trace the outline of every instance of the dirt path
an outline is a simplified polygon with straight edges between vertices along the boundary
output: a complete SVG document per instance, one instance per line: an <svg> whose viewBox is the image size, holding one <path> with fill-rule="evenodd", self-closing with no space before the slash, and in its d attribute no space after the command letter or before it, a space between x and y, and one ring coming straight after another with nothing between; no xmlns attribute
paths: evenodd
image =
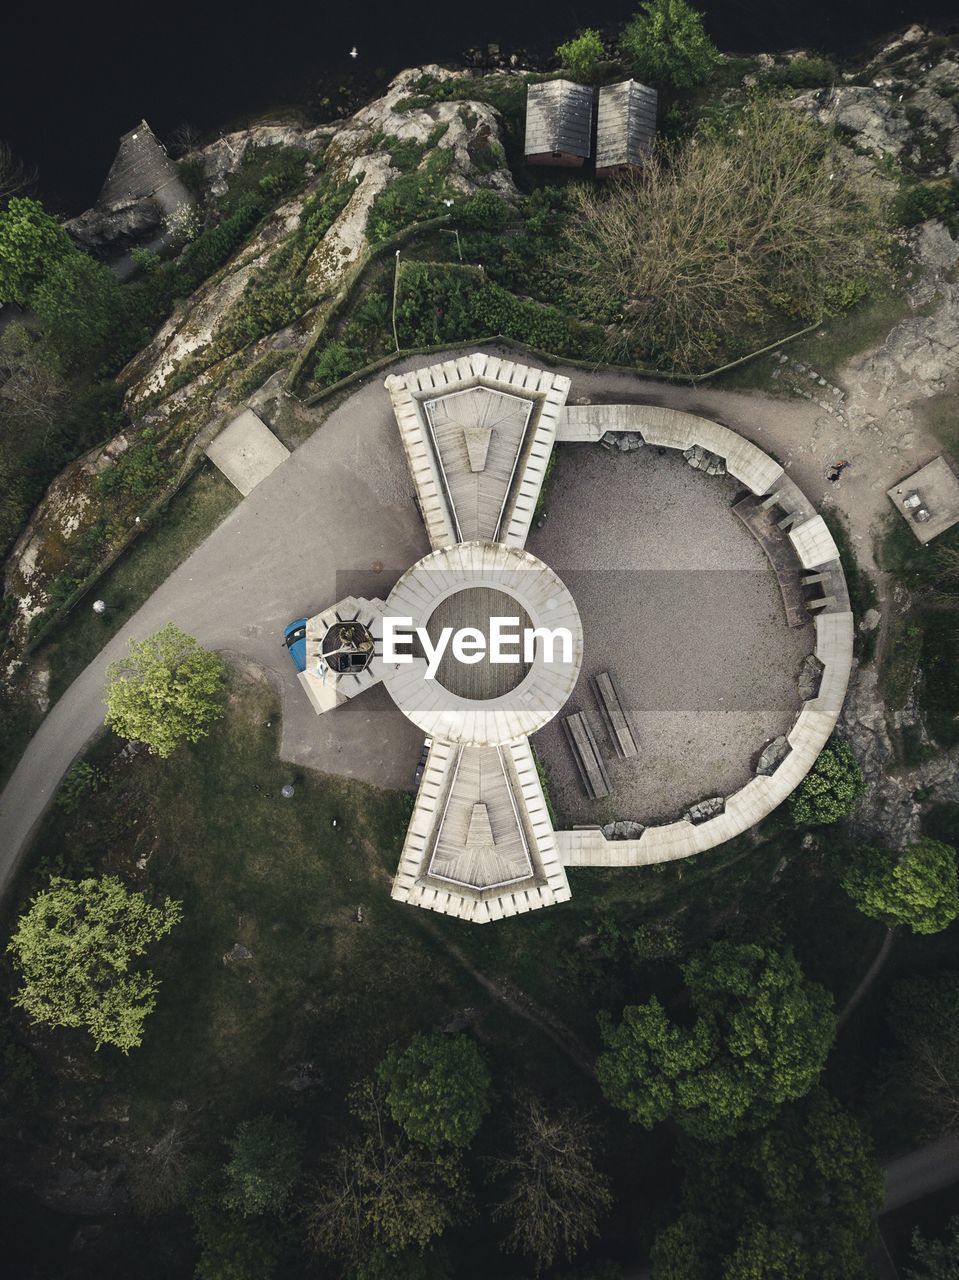
<svg viewBox="0 0 959 1280"><path fill-rule="evenodd" d="M837 1020L837 1030L841 1030L869 991L885 964L891 951L896 935L894 928L887 928L880 948L863 977L847 1001Z"/></svg>
<svg viewBox="0 0 959 1280"><path fill-rule="evenodd" d="M537 1006L525 993L513 986L508 988L479 970L457 945L447 938L424 911L416 911L416 922L480 985L515 1014L529 1023L550 1039L579 1071L595 1082L594 1056L573 1031L553 1015Z"/></svg>

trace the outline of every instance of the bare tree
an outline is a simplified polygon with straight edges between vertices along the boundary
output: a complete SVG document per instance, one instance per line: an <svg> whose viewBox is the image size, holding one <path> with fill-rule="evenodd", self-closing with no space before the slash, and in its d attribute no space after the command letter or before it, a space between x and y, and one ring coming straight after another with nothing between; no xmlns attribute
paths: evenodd
<svg viewBox="0 0 959 1280"><path fill-rule="evenodd" d="M193 1136L188 1124L178 1119L160 1137L155 1143L145 1148L131 1172L131 1191L134 1202L141 1212L148 1215L164 1212L182 1202L188 1184Z"/></svg>
<svg viewBox="0 0 959 1280"><path fill-rule="evenodd" d="M26 165L16 154L7 142L0 138L0 206L4 206L12 197L28 193L35 187L38 177L38 172L35 166Z"/></svg>
<svg viewBox="0 0 959 1280"><path fill-rule="evenodd" d="M586 185L572 188L573 217L565 266L594 315L613 323L619 343L683 368L702 367L745 334L758 331L774 312L810 322L854 299L875 267L877 253L885 244L880 189L854 175L825 131L800 112L774 100L756 99L719 124L705 125L684 146L662 147L637 176L619 182L604 193Z"/></svg>
<svg viewBox="0 0 959 1280"><path fill-rule="evenodd" d="M599 1216L613 1204L608 1179L595 1168L593 1149L595 1129L588 1119L570 1110L550 1113L535 1097L524 1100L514 1121L512 1153L491 1161L491 1176L503 1182L505 1195L493 1212L508 1225L505 1247L528 1256L538 1273L579 1252L598 1231Z"/></svg>
<svg viewBox="0 0 959 1280"><path fill-rule="evenodd" d="M954 1025L937 1038L921 1037L909 1046L909 1072L915 1098L934 1133L953 1133L959 1131L959 1029Z"/></svg>
<svg viewBox="0 0 959 1280"><path fill-rule="evenodd" d="M10 420L29 426L49 427L55 420L65 393L65 385L46 346L23 325L15 323L8 326L0 335L0 405Z"/></svg>
<svg viewBox="0 0 959 1280"><path fill-rule="evenodd" d="M175 127L168 136L167 142L170 153L176 158L182 157L188 154L199 146L201 141L201 131L189 122L185 121Z"/></svg>

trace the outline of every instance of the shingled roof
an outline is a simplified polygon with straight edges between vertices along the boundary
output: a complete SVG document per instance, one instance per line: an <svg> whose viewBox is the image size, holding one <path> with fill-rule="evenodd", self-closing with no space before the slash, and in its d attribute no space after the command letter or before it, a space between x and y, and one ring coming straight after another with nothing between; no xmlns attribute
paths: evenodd
<svg viewBox="0 0 959 1280"><path fill-rule="evenodd" d="M118 150L97 200L97 207L123 205L154 195L170 182L180 183L178 167L169 157L146 122L142 120L138 126L121 137Z"/></svg>
<svg viewBox="0 0 959 1280"><path fill-rule="evenodd" d="M628 80L617 84L603 87L599 92L596 168L598 170L643 164L651 149L655 137L657 98L656 90L633 80Z"/></svg>
<svg viewBox="0 0 959 1280"><path fill-rule="evenodd" d="M558 79L529 85L527 97L525 152L526 156L560 153L586 159L590 156L593 101L593 89L567 80Z"/></svg>

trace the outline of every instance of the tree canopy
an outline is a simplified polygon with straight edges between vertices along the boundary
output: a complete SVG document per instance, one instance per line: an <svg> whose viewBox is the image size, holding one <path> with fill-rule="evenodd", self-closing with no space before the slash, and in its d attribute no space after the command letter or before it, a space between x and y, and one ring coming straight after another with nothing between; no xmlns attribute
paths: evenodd
<svg viewBox="0 0 959 1280"><path fill-rule="evenodd" d="M834 738L823 749L812 768L790 798L790 802L793 821L799 825L824 825L837 821L851 813L865 788L858 764L847 744Z"/></svg>
<svg viewBox="0 0 959 1280"><path fill-rule="evenodd" d="M906 1280L954 1280L959 1274L959 1216L950 1219L947 1225L947 1238L943 1240L926 1240L917 1228L913 1231L911 1264L904 1274Z"/></svg>
<svg viewBox="0 0 959 1280"><path fill-rule="evenodd" d="M211 724L223 714L220 696L224 674L223 664L216 655L203 649L196 640L173 624L169 624L144 641L131 641L129 655L111 664L107 673L107 723L121 737L145 742L155 754L165 758L184 741L196 742L206 735Z"/></svg>
<svg viewBox="0 0 959 1280"><path fill-rule="evenodd" d="M823 1280L866 1280L865 1247L871 1235L873 1217L882 1200L882 1173L872 1158L868 1143L854 1118L823 1090L817 1088L803 1101L785 1106L773 1128L739 1137L720 1145L685 1144L680 1153L685 1172L681 1215L656 1237L652 1253L654 1280Z"/></svg>
<svg viewBox="0 0 959 1280"><path fill-rule="evenodd" d="M863 913L890 926L905 925L917 934L932 934L947 928L959 914L959 881L955 848L933 839L925 838L901 852L872 848L858 848L839 873L840 883Z"/></svg>
<svg viewBox="0 0 959 1280"><path fill-rule="evenodd" d="M626 26L621 37L620 44L634 75L640 79L677 88L689 88L709 79L720 63L721 56L705 31L702 14L683 0L647 0Z"/></svg>
<svg viewBox="0 0 959 1280"><path fill-rule="evenodd" d="M387 1103L393 1117L411 1139L430 1147L465 1148L470 1144L489 1109L491 1080L487 1066L475 1045L467 1036L435 1033L416 1036L404 1050L392 1047L377 1070L378 1078L385 1087Z"/></svg>
<svg viewBox="0 0 959 1280"><path fill-rule="evenodd" d="M464 1197L464 1177L458 1155L414 1143L392 1125L381 1087L376 1081L364 1081L352 1092L351 1111L358 1123L359 1133L336 1148L324 1162L323 1170L314 1187L306 1211L307 1235L314 1249L355 1269L374 1264L378 1254L398 1257L413 1251L422 1252L451 1225Z"/></svg>
<svg viewBox="0 0 959 1280"><path fill-rule="evenodd" d="M646 1128L670 1116L692 1136L715 1141L768 1122L783 1102L803 1096L816 1082L834 1038L835 1024L831 994L805 978L791 950L781 954L759 945L721 941L682 965L694 1018L674 1021L655 996L643 1005L627 1007L618 1026L605 1017L600 1024L607 1048L597 1061L597 1077L608 1100Z"/></svg>
<svg viewBox="0 0 959 1280"><path fill-rule="evenodd" d="M579 1252L598 1232L599 1217L613 1204L608 1179L595 1167L593 1149L596 1131L586 1118L568 1109L551 1113L537 1099L529 1097L515 1115L511 1127L513 1147L509 1154L495 1158L491 1164L492 1175L503 1183L503 1197L494 1209L494 1215L507 1223L506 1248L527 1255L538 1273Z"/></svg>
<svg viewBox="0 0 959 1280"><path fill-rule="evenodd" d="M70 255L82 256L60 223L46 212L39 201L25 197L13 197L5 210L0 210L0 303L14 303L22 307L31 306L36 289L55 265Z"/></svg>
<svg viewBox="0 0 959 1280"><path fill-rule="evenodd" d="M159 982L149 970L134 971L131 963L144 954L149 944L168 934L181 918L181 904L167 898L161 906L151 906L142 893L128 891L117 877L107 876L76 881L55 876L46 889L34 897L26 914L21 917L7 949L24 980L13 1001L36 1021L54 1026L83 1027L93 1036L97 1048L109 1043L126 1052L142 1043L143 1023L155 1006Z"/></svg>
<svg viewBox="0 0 959 1280"><path fill-rule="evenodd" d="M285 1208L294 1185L300 1175L299 1142L291 1125L270 1115L264 1115L240 1124L228 1144L231 1154L224 1168L225 1189L223 1197L224 1205L246 1217L267 1213L279 1213Z"/></svg>

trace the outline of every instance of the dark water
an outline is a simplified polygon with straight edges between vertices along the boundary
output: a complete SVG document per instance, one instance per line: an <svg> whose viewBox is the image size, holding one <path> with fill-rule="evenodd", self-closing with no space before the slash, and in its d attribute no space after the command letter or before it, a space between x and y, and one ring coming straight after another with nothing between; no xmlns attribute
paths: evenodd
<svg viewBox="0 0 959 1280"><path fill-rule="evenodd" d="M355 73L371 84L409 64L456 59L467 47L497 42L506 52L522 48L546 52L582 25L617 28L634 9L637 0L557 0L402 0L274 5L243 0L123 6L97 2L55 7L28 0L8 8L2 22L3 67L0 82L0 136L40 169L42 196L62 213L75 213L91 204L114 153L116 138L145 116L161 138L184 120L203 130L237 126L278 104L316 102L330 86ZM744 52L804 46L831 53L849 54L914 21L940 26L959 19L958 0L701 0L710 33L721 48ZM354 62L347 54L355 44L361 56Z"/></svg>

